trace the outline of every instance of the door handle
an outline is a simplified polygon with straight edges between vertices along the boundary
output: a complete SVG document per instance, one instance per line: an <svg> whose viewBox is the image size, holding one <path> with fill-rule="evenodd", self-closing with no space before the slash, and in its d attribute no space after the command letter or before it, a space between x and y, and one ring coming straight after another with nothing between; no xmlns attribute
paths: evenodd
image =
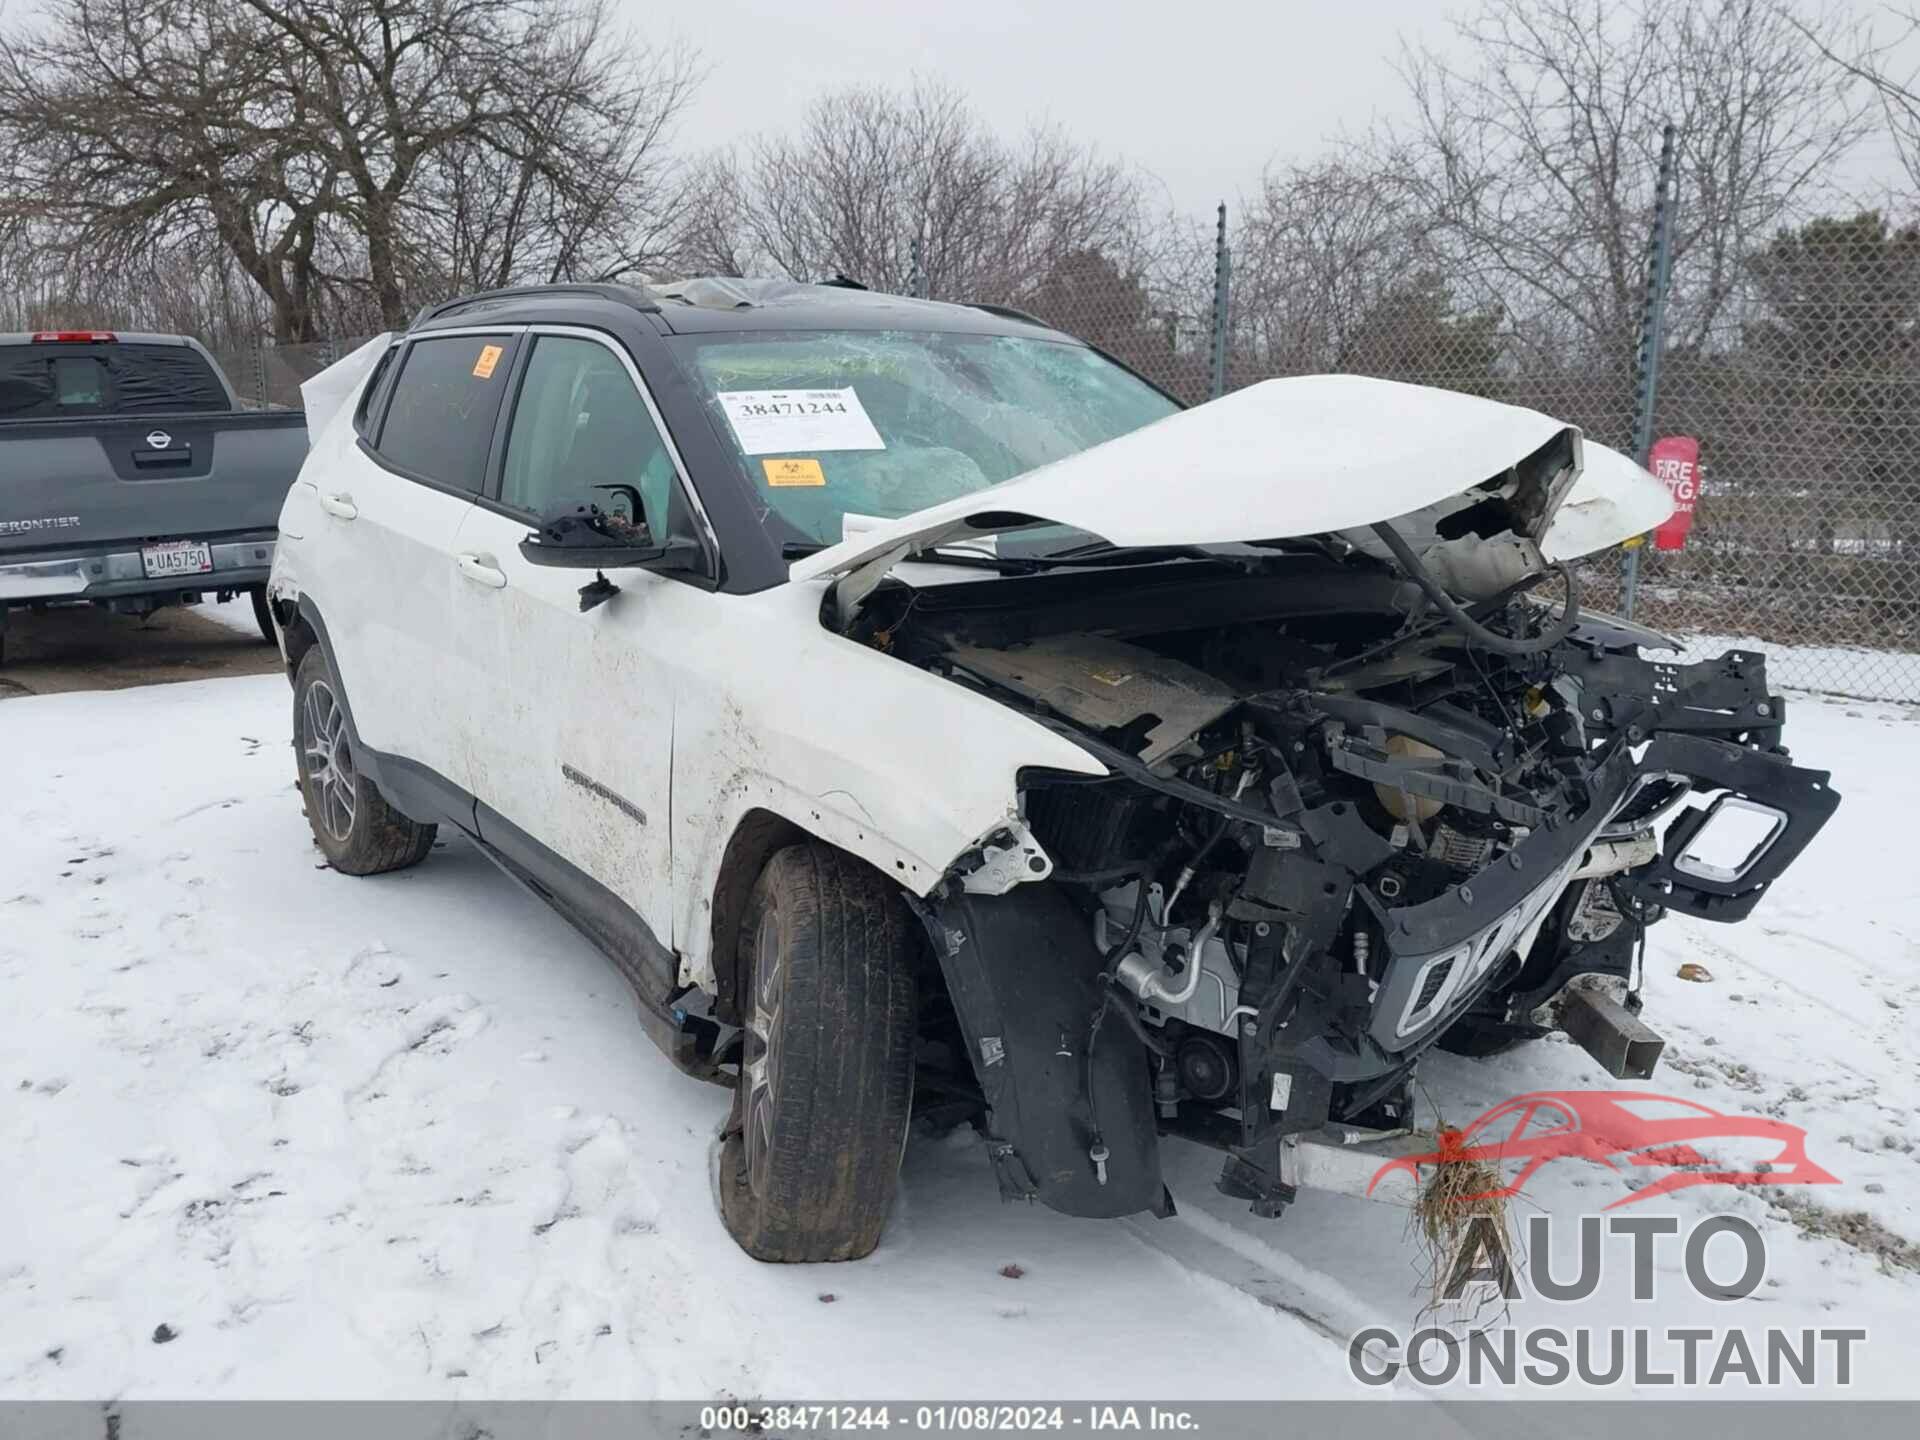
<svg viewBox="0 0 1920 1440"><path fill-rule="evenodd" d="M471 554L462 554L456 558L458 567L463 577L494 589L505 588L508 578L493 562L490 556Z"/></svg>
<svg viewBox="0 0 1920 1440"><path fill-rule="evenodd" d="M330 515L345 520L353 520L359 512L350 495L344 493L336 494L329 494L322 492L318 498L321 508Z"/></svg>

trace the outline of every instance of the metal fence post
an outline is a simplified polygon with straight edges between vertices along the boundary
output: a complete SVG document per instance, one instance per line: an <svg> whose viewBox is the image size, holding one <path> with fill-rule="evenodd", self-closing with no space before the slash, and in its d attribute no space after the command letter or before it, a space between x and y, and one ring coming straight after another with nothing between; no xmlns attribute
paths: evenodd
<svg viewBox="0 0 1920 1440"><path fill-rule="evenodd" d="M1231 252L1227 237L1227 206L1223 201L1218 208L1216 240L1216 265L1211 323L1211 335L1209 373L1209 398L1218 398L1225 393L1227 381L1226 358L1231 276Z"/></svg>
<svg viewBox="0 0 1920 1440"><path fill-rule="evenodd" d="M1665 313L1671 263L1672 186L1676 129L1670 121L1663 130L1647 270L1647 287L1637 352L1633 426L1633 453L1640 466L1648 465L1652 438L1654 410L1663 341ZM1623 582L1623 607L1626 618L1633 618L1636 602L1641 544L1627 552Z"/></svg>
<svg viewBox="0 0 1920 1440"><path fill-rule="evenodd" d="M910 243L910 272L908 280L908 294L915 298L928 298L929 288L924 259L924 221L920 221L921 226L912 237Z"/></svg>
<svg viewBox="0 0 1920 1440"><path fill-rule="evenodd" d="M265 403L267 396L266 365L266 349L267 341L265 337L256 335L253 342L254 399L261 404Z"/></svg>

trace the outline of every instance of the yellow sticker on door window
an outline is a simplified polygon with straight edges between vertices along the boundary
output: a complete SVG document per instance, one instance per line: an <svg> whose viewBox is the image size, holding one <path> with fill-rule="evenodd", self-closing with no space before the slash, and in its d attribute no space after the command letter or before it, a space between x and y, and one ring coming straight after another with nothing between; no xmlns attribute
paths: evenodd
<svg viewBox="0 0 1920 1440"><path fill-rule="evenodd" d="M821 464L817 459L766 459L762 461L768 484L774 487L823 487L826 483Z"/></svg>
<svg viewBox="0 0 1920 1440"><path fill-rule="evenodd" d="M484 379L490 379L503 353L503 347L496 345L485 345L481 350L472 370L473 377Z"/></svg>

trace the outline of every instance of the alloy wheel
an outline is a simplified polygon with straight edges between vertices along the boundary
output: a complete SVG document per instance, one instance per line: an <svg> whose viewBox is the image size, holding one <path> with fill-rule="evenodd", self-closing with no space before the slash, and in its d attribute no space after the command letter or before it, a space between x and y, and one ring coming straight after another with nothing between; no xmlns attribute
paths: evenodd
<svg viewBox="0 0 1920 1440"><path fill-rule="evenodd" d="M302 759L321 826L333 840L344 845L351 837L355 814L355 773L347 736L344 713L328 683L316 680L309 685L304 702L305 733L302 738Z"/></svg>
<svg viewBox="0 0 1920 1440"><path fill-rule="evenodd" d="M765 1194L773 1144L771 1132L779 1072L779 1021L782 969L778 914L771 909L761 917L755 938L753 1011L746 1024L744 1078L746 1086L742 1128L748 1186L755 1194Z"/></svg>

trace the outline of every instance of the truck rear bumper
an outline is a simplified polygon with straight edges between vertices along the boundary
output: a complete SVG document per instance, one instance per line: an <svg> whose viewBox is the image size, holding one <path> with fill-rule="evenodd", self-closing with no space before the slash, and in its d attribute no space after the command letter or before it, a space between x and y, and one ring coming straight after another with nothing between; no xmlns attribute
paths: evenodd
<svg viewBox="0 0 1920 1440"><path fill-rule="evenodd" d="M213 591L243 589L266 583L275 550L275 537L271 534L208 542L212 569L198 574L148 577L140 548L120 545L0 563L0 607L146 596L176 597Z"/></svg>

